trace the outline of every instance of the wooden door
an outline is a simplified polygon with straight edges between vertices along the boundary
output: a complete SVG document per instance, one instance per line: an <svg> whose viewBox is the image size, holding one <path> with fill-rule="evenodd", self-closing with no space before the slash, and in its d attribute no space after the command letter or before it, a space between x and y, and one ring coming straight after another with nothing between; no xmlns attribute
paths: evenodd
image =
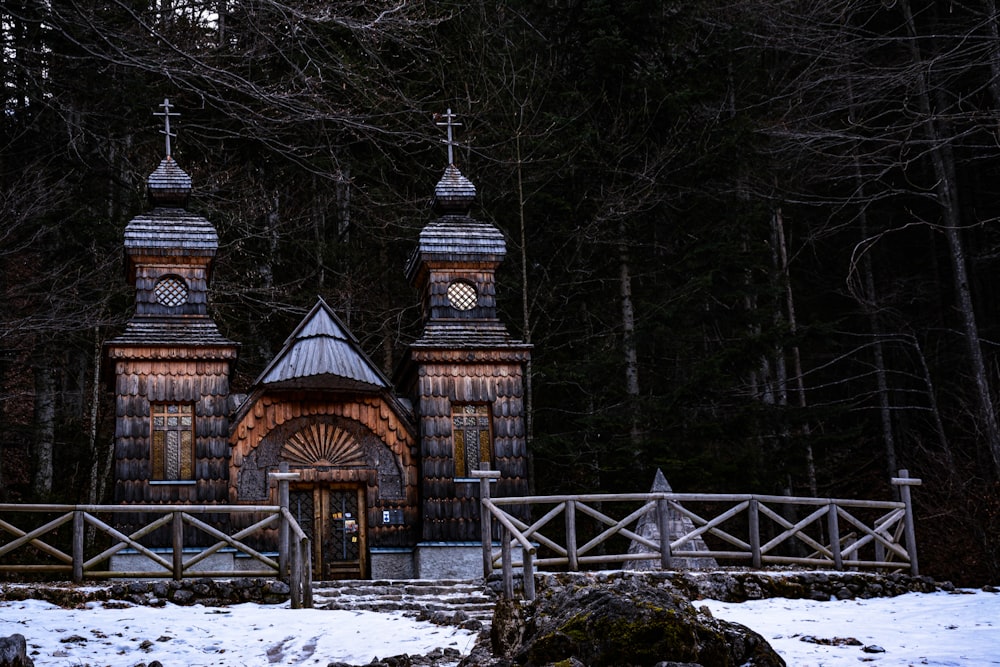
<svg viewBox="0 0 1000 667"><path fill-rule="evenodd" d="M361 579L367 577L367 554L364 488L360 486L316 485L293 487L290 491L290 510L312 542L314 578L323 580L342 579Z"/></svg>

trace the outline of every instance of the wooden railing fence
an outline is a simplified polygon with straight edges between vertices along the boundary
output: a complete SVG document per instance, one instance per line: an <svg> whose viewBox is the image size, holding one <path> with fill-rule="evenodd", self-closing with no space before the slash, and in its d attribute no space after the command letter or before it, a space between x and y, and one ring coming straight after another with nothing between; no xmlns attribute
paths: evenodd
<svg viewBox="0 0 1000 667"><path fill-rule="evenodd" d="M489 480L500 475L495 470L474 471L481 484L483 564L486 577L501 568L505 595L513 597L513 569L523 568L524 597L534 599L534 569L547 568L575 571L586 568L598 569L631 561L654 559L661 569L671 569L678 558L713 558L719 561L761 568L770 565L798 565L816 568L902 570L919 574L910 487L921 483L902 470L891 482L900 489L900 501L881 501L743 494L681 494L675 493L607 494L491 498ZM654 541L636 532L636 523L650 512L655 516L659 539ZM528 525L511 509L529 504L540 517ZM692 528L681 535L670 535L669 526L679 518ZM499 526L500 551L493 551L494 521ZM696 550L691 544L700 538L709 548ZM641 544L640 553L628 553L628 544ZM585 536L579 527L585 523L592 529ZM519 548L520 560L513 558Z"/></svg>
<svg viewBox="0 0 1000 667"><path fill-rule="evenodd" d="M277 577L289 582L291 605L295 608L312 606L312 573L310 540L288 510L288 481L295 473L280 473L278 479L280 505L118 505L0 504L0 572L67 576L76 583L89 579L126 578L172 578ZM224 550L247 557L246 565L229 570L206 566L205 560ZM124 552L140 556L142 570L111 569L110 558ZM251 546L251 538L265 538L267 532L277 533L278 560ZM142 541L160 529L170 530L170 549L153 549ZM250 524L230 534L220 529L215 517L228 514L230 525ZM186 532L206 535L215 543L195 547L185 540ZM130 525L127 535L115 526ZM136 517L142 517L141 526L135 527Z"/></svg>

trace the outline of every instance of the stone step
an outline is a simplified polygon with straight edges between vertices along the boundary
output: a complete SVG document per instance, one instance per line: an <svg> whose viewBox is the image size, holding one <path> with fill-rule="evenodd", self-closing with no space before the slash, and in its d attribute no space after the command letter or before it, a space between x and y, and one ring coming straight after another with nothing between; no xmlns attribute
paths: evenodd
<svg viewBox="0 0 1000 667"><path fill-rule="evenodd" d="M313 603L315 608L351 610L364 610L384 613L401 612L406 615L438 623L459 625L471 629L480 629L491 622L495 599L492 593L481 580L338 580L313 582Z"/></svg>

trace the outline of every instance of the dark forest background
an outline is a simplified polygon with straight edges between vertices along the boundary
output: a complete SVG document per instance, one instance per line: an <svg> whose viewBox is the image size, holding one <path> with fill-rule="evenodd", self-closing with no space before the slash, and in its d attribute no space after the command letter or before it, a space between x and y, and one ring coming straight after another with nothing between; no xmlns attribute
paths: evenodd
<svg viewBox="0 0 1000 667"><path fill-rule="evenodd" d="M531 439L536 492L645 491L659 466L677 491L786 493L842 497L891 498L890 476L903 467L925 482L915 490L922 571L965 583L1000 579L1000 293L1000 20L994 0L539 0L422 2L414 0L3 0L0 17L0 501L108 501L113 408L99 368L102 342L120 332L133 307L121 252L124 224L145 207L143 183L165 152L157 106L168 96L177 112L174 157L195 180L192 207L221 232L211 308L224 334L243 344L234 388L244 390L320 294L339 312L375 361L389 373L420 329L419 301L402 276L447 159L435 115L451 107L460 117L458 166L480 189L474 214L504 231L510 252L501 272L499 301L510 331L536 345L530 372Z"/></svg>

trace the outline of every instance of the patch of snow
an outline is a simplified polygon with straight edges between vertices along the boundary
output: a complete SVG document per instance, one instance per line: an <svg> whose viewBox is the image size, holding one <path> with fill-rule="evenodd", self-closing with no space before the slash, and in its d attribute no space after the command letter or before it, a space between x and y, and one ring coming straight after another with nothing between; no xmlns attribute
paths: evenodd
<svg viewBox="0 0 1000 667"><path fill-rule="evenodd" d="M286 605L239 604L227 607L180 606L144 607L121 602L88 604L85 608L66 610L43 601L0 602L0 636L21 633L37 665L55 665L127 667L158 660L167 665L210 666L265 665L269 664L323 666L333 661L367 665L375 658L404 654L426 654L437 648L453 648L468 655L477 633L418 621L399 613L306 609L292 610ZM744 624L762 634L791 667L856 667L870 664L879 667L1000 665L1000 594L963 590L952 593L909 594L893 598L819 601L776 598L734 604L702 599L694 604L707 606L716 617Z"/></svg>
<svg viewBox="0 0 1000 667"><path fill-rule="evenodd" d="M399 613L305 609L291 609L286 605L239 604L226 607L182 606L147 607L118 602L108 603L94 602L81 609L64 609L43 601L0 602L0 637L18 633L25 636L31 656L38 665L58 665L128 667L157 660L166 665L186 665L190 667L262 665L325 665L333 660L364 665L379 657L426 654L437 648L454 648L464 655L470 652L478 633L414 620Z"/></svg>
<svg viewBox="0 0 1000 667"><path fill-rule="evenodd" d="M1000 594L958 589L952 593L912 593L892 598L820 601L777 598L736 603L728 603L711 600L695 601L695 606L707 606L715 617L743 624L761 634L791 667L854 667L871 664L878 667L941 666L977 666L1000 665ZM857 643L842 640L857 639Z"/></svg>

